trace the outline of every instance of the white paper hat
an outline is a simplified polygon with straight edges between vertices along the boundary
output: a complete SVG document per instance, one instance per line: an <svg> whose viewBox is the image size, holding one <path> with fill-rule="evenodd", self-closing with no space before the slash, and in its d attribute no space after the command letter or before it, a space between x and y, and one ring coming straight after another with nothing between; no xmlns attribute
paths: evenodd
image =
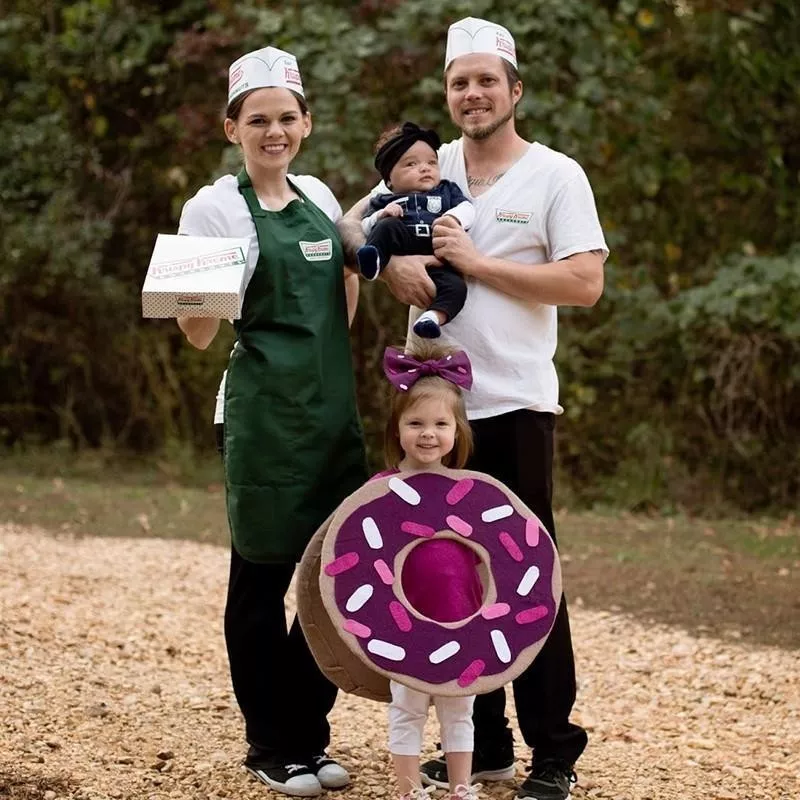
<svg viewBox="0 0 800 800"><path fill-rule="evenodd" d="M451 25L448 32L445 62L445 70L455 58L474 53L487 53L497 55L509 62L516 68L517 63L514 39L505 27L482 19L467 17Z"/></svg>
<svg viewBox="0 0 800 800"><path fill-rule="evenodd" d="M228 103L243 92L253 89L268 87L283 87L304 96L304 92L296 58L292 54L271 46L248 53L232 63L229 69L229 88Z"/></svg>

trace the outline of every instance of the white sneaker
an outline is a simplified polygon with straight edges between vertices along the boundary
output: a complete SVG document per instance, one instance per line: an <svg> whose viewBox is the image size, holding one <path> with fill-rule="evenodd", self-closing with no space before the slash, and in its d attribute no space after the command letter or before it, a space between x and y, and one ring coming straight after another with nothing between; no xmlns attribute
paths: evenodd
<svg viewBox="0 0 800 800"><path fill-rule="evenodd" d="M431 786L424 788L420 786L415 786L408 792L401 795L400 800L431 800L431 793L434 792L436 787Z"/></svg>
<svg viewBox="0 0 800 800"><path fill-rule="evenodd" d="M345 787L350 783L351 779L350 775L347 770L336 761L324 753L317 756L313 759L312 769L316 771L316 777L323 788L328 789L336 789Z"/></svg>
<svg viewBox="0 0 800 800"><path fill-rule="evenodd" d="M479 796L478 791L482 788L482 784L478 783L467 786L462 784L457 785L454 791L450 796L450 800L479 800Z"/></svg>

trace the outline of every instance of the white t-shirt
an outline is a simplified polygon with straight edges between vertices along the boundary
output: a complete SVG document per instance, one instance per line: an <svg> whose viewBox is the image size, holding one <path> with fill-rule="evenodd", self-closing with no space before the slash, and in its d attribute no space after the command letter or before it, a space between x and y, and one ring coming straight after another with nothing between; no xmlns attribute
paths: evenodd
<svg viewBox="0 0 800 800"><path fill-rule="evenodd" d="M443 145L438 152L442 178L456 182L475 207L476 218L469 233L478 251L484 255L532 265L561 260L577 253L595 250L608 254L588 179L579 164L567 156L538 143L531 144L526 153L491 187L476 198L469 192L461 138ZM563 411L558 402L558 379L553 361L557 340L557 307L518 300L470 277L465 307L453 321L442 327L442 343L464 348L472 363L474 381L472 390L464 393L469 419L495 416L523 408L558 413ZM419 311L411 308L409 333Z"/></svg>
<svg viewBox="0 0 800 800"><path fill-rule="evenodd" d="M248 237L250 241L244 285L247 286L254 272L259 256L259 250L256 228L246 202L239 191L237 178L233 175L225 175L210 185L202 187L183 207L177 233L183 235L227 237ZM321 180L309 175L288 175L289 179L335 223L342 217L341 207L332 192ZM216 399L214 423L222 423L224 419L224 409L225 373L223 373ZM270 209L259 199L263 209Z"/></svg>

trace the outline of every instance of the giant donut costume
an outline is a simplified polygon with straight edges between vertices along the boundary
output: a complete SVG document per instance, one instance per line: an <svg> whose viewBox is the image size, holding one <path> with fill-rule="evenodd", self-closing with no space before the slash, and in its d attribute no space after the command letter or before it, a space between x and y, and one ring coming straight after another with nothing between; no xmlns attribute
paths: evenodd
<svg viewBox="0 0 800 800"><path fill-rule="evenodd" d="M298 615L312 650L323 672L343 690L377 700L389 700L388 678L432 695L449 696L486 693L512 680L530 664L543 645L553 625L562 593L560 562L553 541L536 516L508 488L487 474L443 468L432 471L405 473L374 479L349 496L316 534L304 556L298 576ZM484 602L475 614L457 622L439 622L423 616L407 602L400 577L407 554L421 542L439 537L455 539L474 550L480 560Z"/></svg>

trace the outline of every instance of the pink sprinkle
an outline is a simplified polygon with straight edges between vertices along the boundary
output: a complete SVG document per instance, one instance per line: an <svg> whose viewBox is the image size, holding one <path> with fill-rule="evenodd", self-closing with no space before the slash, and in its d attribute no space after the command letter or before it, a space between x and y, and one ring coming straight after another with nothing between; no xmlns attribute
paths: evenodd
<svg viewBox="0 0 800 800"><path fill-rule="evenodd" d="M467 478L459 481L450 489L446 496L446 502L450 505L455 505L461 501L472 489L474 485L474 480Z"/></svg>
<svg viewBox="0 0 800 800"><path fill-rule="evenodd" d="M328 564L324 570L327 576L335 576L345 572L356 566L359 562L359 556L357 552L349 552L344 554Z"/></svg>
<svg viewBox="0 0 800 800"><path fill-rule="evenodd" d="M547 616L548 614L548 608L542 605L540 605L525 610L518 613L515 618L516 622L521 625L533 623Z"/></svg>
<svg viewBox="0 0 800 800"><path fill-rule="evenodd" d="M514 561L520 562L523 560L523 556L522 552L510 534L506 532L501 532L498 537L501 544L507 551Z"/></svg>
<svg viewBox="0 0 800 800"><path fill-rule="evenodd" d="M365 625L353 619L346 619L342 626L344 630L360 638L367 638L371 637L372 633L371 629Z"/></svg>
<svg viewBox="0 0 800 800"><path fill-rule="evenodd" d="M465 537L469 537L473 533L473 529L471 525L459 517L454 515L449 515L446 519L447 525L454 531Z"/></svg>
<svg viewBox="0 0 800 800"><path fill-rule="evenodd" d="M485 661L478 659L476 659L462 672L457 681L457 684L462 688L471 685L474 681L478 679L485 669Z"/></svg>
<svg viewBox="0 0 800 800"><path fill-rule="evenodd" d="M540 526L538 520L532 519L528 519L526 522L526 544L531 547L535 547L539 544L540 530Z"/></svg>
<svg viewBox="0 0 800 800"><path fill-rule="evenodd" d="M431 527L421 524L409 521L404 521L400 527L403 532L417 536L430 538L437 532Z"/></svg>
<svg viewBox="0 0 800 800"><path fill-rule="evenodd" d="M391 570L383 559L379 559L374 562L374 567L383 583L387 585L392 585L394 581L394 577Z"/></svg>
<svg viewBox="0 0 800 800"><path fill-rule="evenodd" d="M459 366L456 370L462 374L466 374L467 372L466 368L462 366Z"/></svg>
<svg viewBox="0 0 800 800"><path fill-rule="evenodd" d="M412 628L412 623L410 617L401 603L394 599L389 605L389 609L392 616L399 629L404 632L409 632Z"/></svg>
<svg viewBox="0 0 800 800"><path fill-rule="evenodd" d="M481 610L481 616L485 619L490 620L502 617L508 614L511 609L509 604L505 603L496 603L486 607Z"/></svg>

